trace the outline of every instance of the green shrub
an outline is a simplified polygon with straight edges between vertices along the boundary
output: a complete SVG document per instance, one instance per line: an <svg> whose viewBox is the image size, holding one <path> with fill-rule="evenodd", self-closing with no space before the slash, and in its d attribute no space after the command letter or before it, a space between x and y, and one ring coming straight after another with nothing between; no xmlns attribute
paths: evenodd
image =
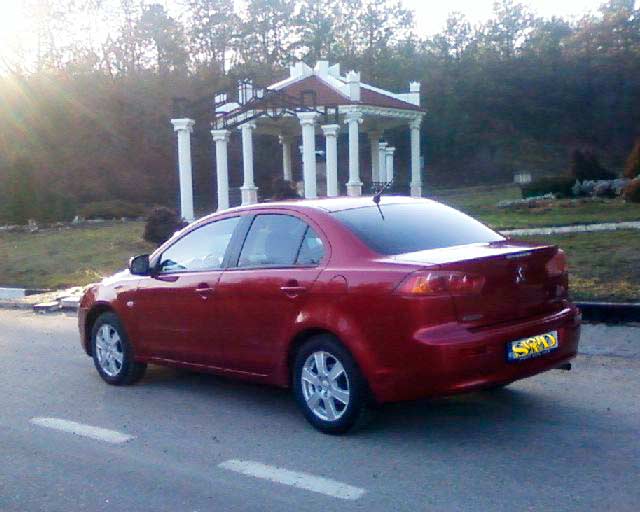
<svg viewBox="0 0 640 512"><path fill-rule="evenodd" d="M638 138L635 143L634 147L629 155L625 165L624 171L624 175L626 178L633 179L640 175L640 138Z"/></svg>
<svg viewBox="0 0 640 512"><path fill-rule="evenodd" d="M636 203L640 203L640 179L633 179L627 186L624 191L623 196L625 200Z"/></svg>
<svg viewBox="0 0 640 512"><path fill-rule="evenodd" d="M572 197L572 188L576 181L573 177L563 176L554 176L552 177L545 177L539 178L527 184L522 185L521 189L523 198L546 195L544 194L552 193L559 197Z"/></svg>
<svg viewBox="0 0 640 512"><path fill-rule="evenodd" d="M146 221L143 239L148 242L153 243L159 246L167 240L177 231L187 224L179 217L176 211L165 207L157 207L152 210Z"/></svg>
<svg viewBox="0 0 640 512"><path fill-rule="evenodd" d="M300 196L297 192L293 183L290 181L285 180L279 177L272 179L271 188L271 199L275 201L283 200L296 199L300 199Z"/></svg>
<svg viewBox="0 0 640 512"><path fill-rule="evenodd" d="M33 164L28 160L21 158L9 163L0 175L6 173L3 193L0 199L0 204L3 221L13 224L26 224L29 219L35 218L38 212L37 190L34 177L35 171Z"/></svg>
<svg viewBox="0 0 640 512"><path fill-rule="evenodd" d="M605 169L599 162L595 154L591 151L586 151L574 150L572 153L569 171L569 175L576 181L595 180L611 180L617 178L615 174Z"/></svg>
<svg viewBox="0 0 640 512"><path fill-rule="evenodd" d="M120 200L110 200L108 201L101 201L85 204L79 210L78 214L86 219L119 219L123 217L132 218L145 216L146 212L146 208L141 204Z"/></svg>
<svg viewBox="0 0 640 512"><path fill-rule="evenodd" d="M77 204L73 198L66 197L60 194L50 190L43 190L38 195L38 208L34 218L39 222L49 223L59 221L67 222L72 220L76 214L77 208Z"/></svg>

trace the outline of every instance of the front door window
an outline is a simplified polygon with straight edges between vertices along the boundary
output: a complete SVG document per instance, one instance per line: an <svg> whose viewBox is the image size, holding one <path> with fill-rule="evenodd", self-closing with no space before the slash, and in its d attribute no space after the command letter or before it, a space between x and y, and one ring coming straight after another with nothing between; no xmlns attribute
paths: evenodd
<svg viewBox="0 0 640 512"><path fill-rule="evenodd" d="M213 270L222 268L224 257L233 233L241 217L234 217L207 224L189 233L168 248L162 255L160 259L159 269L160 273L168 273Z"/></svg>

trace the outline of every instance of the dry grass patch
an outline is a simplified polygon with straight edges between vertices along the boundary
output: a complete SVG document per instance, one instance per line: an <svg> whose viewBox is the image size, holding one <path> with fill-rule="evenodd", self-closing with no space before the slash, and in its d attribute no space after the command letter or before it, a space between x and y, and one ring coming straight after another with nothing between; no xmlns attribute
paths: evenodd
<svg viewBox="0 0 640 512"><path fill-rule="evenodd" d="M33 233L0 233L0 286L11 286L35 288L57 288L87 284L126 267L130 256L151 251L153 247L142 240L143 222L114 223L50 230Z"/></svg>
<svg viewBox="0 0 640 512"><path fill-rule="evenodd" d="M569 262L571 294L574 299L583 300L601 300L617 302L640 302L640 230L621 230L616 231L585 233L578 233L546 236L518 237L523 240L534 240L558 245L567 253Z"/></svg>

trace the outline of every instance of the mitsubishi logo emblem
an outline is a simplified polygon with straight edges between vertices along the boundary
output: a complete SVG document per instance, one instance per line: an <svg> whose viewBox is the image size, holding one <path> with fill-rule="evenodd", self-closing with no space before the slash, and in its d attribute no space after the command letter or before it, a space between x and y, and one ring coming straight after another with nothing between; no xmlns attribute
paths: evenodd
<svg viewBox="0 0 640 512"><path fill-rule="evenodd" d="M516 268L516 272L515 283L518 284L523 283L525 280L525 270L524 266L520 265Z"/></svg>

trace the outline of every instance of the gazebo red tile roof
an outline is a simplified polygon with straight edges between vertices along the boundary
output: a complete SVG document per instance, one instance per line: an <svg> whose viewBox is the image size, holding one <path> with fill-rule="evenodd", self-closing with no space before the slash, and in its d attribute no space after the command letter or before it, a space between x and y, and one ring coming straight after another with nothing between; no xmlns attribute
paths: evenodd
<svg viewBox="0 0 640 512"><path fill-rule="evenodd" d="M390 108L403 109L408 110L423 111L419 105L415 105L377 92L362 87L360 104Z"/></svg>
<svg viewBox="0 0 640 512"><path fill-rule="evenodd" d="M371 109L379 109L378 114L393 117L399 113L404 118L426 113L420 106L420 83L411 82L409 93L395 93L360 82L360 73L353 71L341 76L339 64L329 66L328 61L319 61L313 69L301 61L290 67L290 77L264 88L258 88L249 81L239 82L238 102L226 99L236 95L223 93L219 95L220 101L216 101L216 117L223 126L232 126L240 124L248 119L261 116L266 109L276 111L298 111L307 109L339 108L342 114L352 108L363 107L372 113Z"/></svg>
<svg viewBox="0 0 640 512"><path fill-rule="evenodd" d="M340 92L317 75L312 75L278 89L281 92L294 97L299 97L303 92L312 91L315 93L317 105L321 106L334 105L363 105L417 111L423 111L419 106L370 89L365 85L361 86L360 101L355 101Z"/></svg>

